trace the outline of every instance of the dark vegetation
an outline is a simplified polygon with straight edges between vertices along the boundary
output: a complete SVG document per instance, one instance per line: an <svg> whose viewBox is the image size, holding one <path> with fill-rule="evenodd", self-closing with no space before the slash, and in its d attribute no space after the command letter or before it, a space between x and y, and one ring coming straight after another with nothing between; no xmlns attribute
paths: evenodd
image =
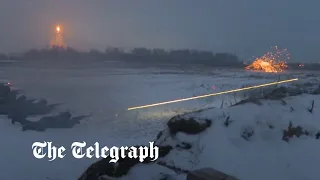
<svg viewBox="0 0 320 180"><path fill-rule="evenodd" d="M299 67L299 64L301 63L290 63L287 65L291 68L289 69L295 69L310 70L320 70L320 63L305 63L303 67Z"/></svg>
<svg viewBox="0 0 320 180"><path fill-rule="evenodd" d="M58 59L67 60L86 60L117 61L137 62L161 64L182 64L204 65L222 67L243 68L246 66L243 61L238 58L235 54L229 53L215 53L208 51L204 51L189 49L185 49L167 50L159 48L154 49L142 48L134 48L130 51L126 51L121 48L108 48L103 52L93 49L87 52L78 51L70 47L64 48L58 47L54 47L49 49L32 49L18 55L16 54L11 54L11 55L0 53L0 62L3 60L40 60L47 59L60 60ZM298 66L302 63L288 63L289 69L300 70L320 70L320 63L313 63L303 64L303 67Z"/></svg>
<svg viewBox="0 0 320 180"><path fill-rule="evenodd" d="M290 122L287 128L283 130L283 135L282 140L289 142L290 139L294 137L298 138L302 136L307 136L312 138L319 139L320 137L320 131L316 132L309 131L305 129L301 126L294 126L293 127L292 122Z"/></svg>
<svg viewBox="0 0 320 180"><path fill-rule="evenodd" d="M162 64L160 63L169 64L167 63L174 64L189 63L193 64L231 67L243 67L243 62L240 61L236 55L228 53L214 53L207 51L202 51L185 49L177 50L154 49L140 48L135 48L130 51L126 51L120 48L107 48L104 53L97 50L92 50L88 52L81 52L69 47L65 48L55 47L50 49L40 49L42 50L33 49L21 54L18 56L11 56L4 54L0 54L0 60L4 59L7 60L13 59L26 60L38 60L49 59L60 60L58 59L67 60L85 60L90 59L90 60L113 61L119 61L136 62L151 63Z"/></svg>

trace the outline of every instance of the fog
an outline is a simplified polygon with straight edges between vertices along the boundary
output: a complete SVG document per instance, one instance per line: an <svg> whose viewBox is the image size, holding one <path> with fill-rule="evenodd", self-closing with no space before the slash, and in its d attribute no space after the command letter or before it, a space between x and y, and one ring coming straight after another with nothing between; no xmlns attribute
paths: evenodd
<svg viewBox="0 0 320 180"><path fill-rule="evenodd" d="M157 1L139 0L134 1L126 0L119 1L115 0L103 1L68 0L62 1L20 0L0 0L0 18L1 30L0 52L14 52L26 50L32 48L40 48L48 44L53 33L55 24L62 24L64 38L67 44L78 49L89 49L94 48L102 50L109 46L161 48L188 48L204 50L210 50L216 52L232 52L245 59L260 55L269 50L271 46L277 45L289 50L294 60L301 61L318 61L318 54L316 49L319 45L319 38L318 33L320 28L319 21L320 15L318 10L319 2L315 1L306 2L295 0L273 0L265 1L243 0L201 0L197 1L185 0L172 1L168 0Z"/></svg>

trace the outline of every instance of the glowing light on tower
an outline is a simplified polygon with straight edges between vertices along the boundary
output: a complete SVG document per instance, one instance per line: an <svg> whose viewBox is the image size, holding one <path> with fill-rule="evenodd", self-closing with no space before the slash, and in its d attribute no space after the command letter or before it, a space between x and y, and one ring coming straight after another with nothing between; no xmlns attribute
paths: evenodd
<svg viewBox="0 0 320 180"><path fill-rule="evenodd" d="M56 32L57 34L60 33L60 26L57 26L56 28Z"/></svg>
<svg viewBox="0 0 320 180"><path fill-rule="evenodd" d="M62 29L60 25L57 25L55 28L55 35L51 42L51 47L60 47L64 48L65 46L62 35Z"/></svg>

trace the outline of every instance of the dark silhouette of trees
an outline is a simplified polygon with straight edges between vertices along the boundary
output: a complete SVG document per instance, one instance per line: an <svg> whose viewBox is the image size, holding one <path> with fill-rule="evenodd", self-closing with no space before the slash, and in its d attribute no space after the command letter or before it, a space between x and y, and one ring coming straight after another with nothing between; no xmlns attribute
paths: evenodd
<svg viewBox="0 0 320 180"><path fill-rule="evenodd" d="M288 65L290 69L299 70L320 70L320 65L319 63L288 63ZM298 66L301 65L302 65L303 64L303 66Z"/></svg>
<svg viewBox="0 0 320 180"><path fill-rule="evenodd" d="M114 61L135 62L143 64L163 64L192 65L198 65L218 67L227 67L244 68L246 65L233 53L222 52L216 53L191 49L174 49L168 50L160 48L148 49L149 48L140 47L134 48L130 51L115 47L109 47L103 52L95 49L85 52L78 51L70 47L64 47L54 46L54 47L43 49L31 49L28 51L17 57L0 53L0 60L54 60L81 60L90 61L94 60L103 61ZM288 65L290 69L303 70L320 70L320 63L304 63L302 67L300 63L289 63Z"/></svg>
<svg viewBox="0 0 320 180"><path fill-rule="evenodd" d="M203 51L187 49L167 50L159 48L153 49L144 48L144 47L135 48L128 52L123 50L124 49L114 47L108 48L103 52L93 49L87 52L79 52L69 47L65 48L59 47L53 47L49 49L36 50L38 49L32 49L24 53L23 58L27 60L48 59L82 59L108 61L121 61L151 63L159 64L163 63L178 64L195 64L217 66L238 67L242 67L243 64L238 58L235 54L225 53L214 53L207 51Z"/></svg>
<svg viewBox="0 0 320 180"><path fill-rule="evenodd" d="M5 54L0 53L0 60L8 60L10 58Z"/></svg>

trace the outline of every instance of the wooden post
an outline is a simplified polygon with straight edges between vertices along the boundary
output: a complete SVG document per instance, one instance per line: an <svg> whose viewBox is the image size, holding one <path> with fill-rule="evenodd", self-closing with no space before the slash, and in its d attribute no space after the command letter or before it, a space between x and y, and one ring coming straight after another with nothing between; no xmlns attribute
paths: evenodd
<svg viewBox="0 0 320 180"><path fill-rule="evenodd" d="M189 172L187 176L187 180L240 180L226 174L211 168L204 168L202 169L201 169Z"/></svg>

